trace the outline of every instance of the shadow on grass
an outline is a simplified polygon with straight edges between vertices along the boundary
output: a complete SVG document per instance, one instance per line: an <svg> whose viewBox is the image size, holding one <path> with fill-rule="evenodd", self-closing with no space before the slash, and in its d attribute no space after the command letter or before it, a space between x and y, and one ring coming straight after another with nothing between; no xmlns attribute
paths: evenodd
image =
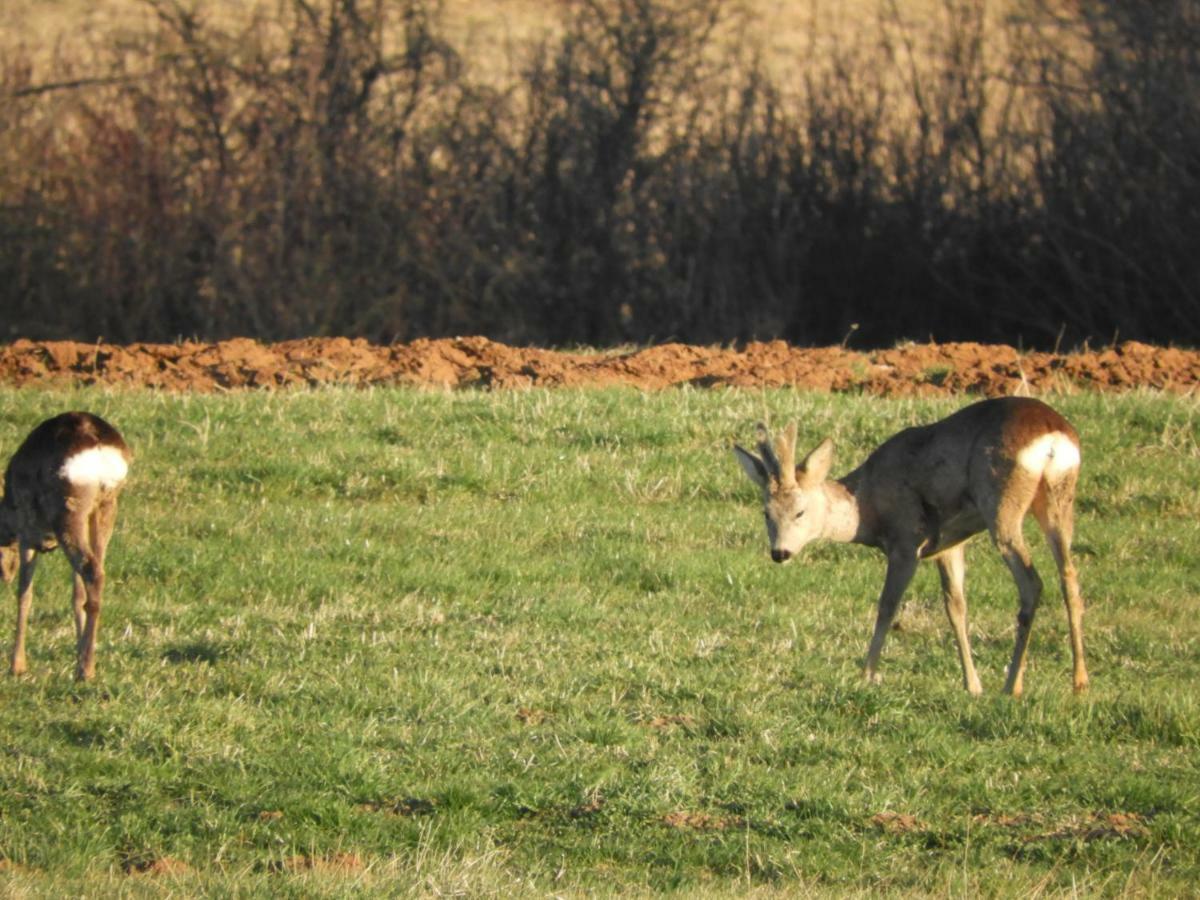
<svg viewBox="0 0 1200 900"><path fill-rule="evenodd" d="M210 641L194 641L167 648L161 656L166 661L173 664L204 663L211 665L217 663L225 654L224 648Z"/></svg>

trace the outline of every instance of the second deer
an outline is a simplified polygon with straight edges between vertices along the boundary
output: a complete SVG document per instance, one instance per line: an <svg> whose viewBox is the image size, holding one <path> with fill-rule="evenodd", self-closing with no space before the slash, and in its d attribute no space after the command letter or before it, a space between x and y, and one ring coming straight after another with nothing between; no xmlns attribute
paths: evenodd
<svg viewBox="0 0 1200 900"><path fill-rule="evenodd" d="M31 432L12 457L5 473L4 496L0 503L0 567L6 582L18 575L18 606L10 672L18 675L26 671L25 636L38 554L61 546L74 572L73 604L77 645L76 679L85 680L94 677L95 649L105 576L104 560L116 517L118 495L127 475L131 454L117 429L99 417L85 412L69 412L44 421Z"/></svg>
<svg viewBox="0 0 1200 900"><path fill-rule="evenodd" d="M795 460L796 423L772 444L761 425L757 456L735 445L735 454L744 471L762 490L772 560L783 564L810 542L821 538L867 545L883 551L888 562L865 666L866 677L877 682L879 658L886 636L920 559L932 559L939 567L945 608L956 638L965 688L974 695L982 691L970 650L964 589L964 541L986 529L1013 576L1020 600L1014 649L1004 690L1016 696L1022 693L1028 641L1043 587L1023 538L1022 521L1031 510L1046 537L1058 569L1068 616L1075 692L1084 691L1088 682L1083 650L1083 603L1071 554L1074 498L1081 460L1078 434L1068 421L1043 402L1027 398L1003 398L978 402L934 424L903 430L883 443L855 471L836 481L827 478L833 459L833 445L827 438L797 466Z"/></svg>

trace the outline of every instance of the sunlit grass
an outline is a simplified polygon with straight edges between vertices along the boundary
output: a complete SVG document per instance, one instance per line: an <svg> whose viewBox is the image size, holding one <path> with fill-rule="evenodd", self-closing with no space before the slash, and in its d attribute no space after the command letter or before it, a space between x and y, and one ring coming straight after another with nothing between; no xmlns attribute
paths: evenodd
<svg viewBox="0 0 1200 900"><path fill-rule="evenodd" d="M762 418L799 418L802 444L834 436L840 473L896 428L941 416L965 400L914 401L739 391L315 392L210 396L0 390L0 452L9 452L38 419L67 407L91 408L119 425L137 455L112 549L95 684L73 684L67 566L54 556L39 569L26 678L0 677L0 881L7 893L41 895L179 890L274 894L545 893L653 891L980 894L1180 894L1200 877L1197 791L1200 535L1196 400L1145 395L1055 399L1084 437L1077 534L1093 691L1072 697L1065 617L1052 590L1036 622L1024 700L999 697L1016 611L1013 585L986 541L968 551L967 593L984 698L965 696L932 571L922 571L884 655L882 686L867 687L859 675L883 563L866 548L820 546L789 568L769 564L755 494L727 450ZM1034 558L1050 586L1052 565L1039 541Z"/></svg>

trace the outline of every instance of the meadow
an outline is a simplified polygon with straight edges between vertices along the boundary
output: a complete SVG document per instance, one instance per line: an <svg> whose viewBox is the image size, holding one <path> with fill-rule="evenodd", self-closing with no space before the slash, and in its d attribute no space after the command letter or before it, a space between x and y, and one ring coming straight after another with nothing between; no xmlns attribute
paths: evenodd
<svg viewBox="0 0 1200 900"><path fill-rule="evenodd" d="M1089 610L1085 624L1092 691L1072 696L1062 600L1050 589L1034 628L1026 696L1018 702L998 695L1014 632L1015 588L985 540L968 550L967 594L984 697L965 695L932 566L920 572L884 656L882 685L866 686L860 676L883 560L864 547L817 546L789 567L769 563L757 496L728 451L732 440L751 441L755 420L799 418L803 445L833 435L841 474L890 432L952 411L964 398L921 401L742 390L454 392L378 389L208 395L0 389L0 448L6 457L35 422L63 408L90 408L119 425L137 455L111 552L95 683L74 684L68 569L58 553L40 566L30 630L29 676L0 679L0 893L13 897L90 896L610 895L652 893L995 896L1179 896L1200 880L1200 706L1195 689L1200 654L1200 455L1196 398L1142 394L1053 397L1085 440L1075 548ZM1053 566L1039 538L1034 557L1049 587Z"/></svg>

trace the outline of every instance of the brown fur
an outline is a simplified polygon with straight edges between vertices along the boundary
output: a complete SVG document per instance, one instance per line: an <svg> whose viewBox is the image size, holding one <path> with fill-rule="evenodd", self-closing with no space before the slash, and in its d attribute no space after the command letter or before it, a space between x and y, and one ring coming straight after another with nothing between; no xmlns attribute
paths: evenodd
<svg viewBox="0 0 1200 900"><path fill-rule="evenodd" d="M882 645L919 560L932 558L939 567L946 610L957 640L965 687L973 694L982 690L971 657L967 632L963 544L973 534L988 531L1017 584L1020 601L1016 641L1005 689L1015 695L1021 694L1029 633L1043 586L1032 564L1022 533L1023 518L1032 510L1052 549L1068 614L1074 663L1074 688L1080 692L1088 686L1082 639L1083 604L1070 551L1073 528L1073 503L1079 468L1078 433L1063 417L1041 401L1025 398L1005 398L978 402L932 425L907 429L884 442L861 466L837 482L827 480L833 446L826 440L796 469L795 480L771 476L766 466L739 446L734 449L746 473L762 487L773 560L786 563L811 540L823 538L860 543L880 549L889 561L866 663L866 675L875 681ZM779 464L793 466L794 446Z"/></svg>
<svg viewBox="0 0 1200 900"><path fill-rule="evenodd" d="M61 546L74 571L73 605L77 640L77 678L84 681L94 676L96 638L104 585L104 560L115 522L120 486L73 485L60 474L66 460L92 447L105 446L116 449L128 463L132 455L118 431L102 419L88 413L64 413L37 425L13 456L5 473L5 493L0 505L0 570L7 582L18 576L18 611L10 671L16 675L26 671L25 642L27 620L32 598L32 582L38 555Z"/></svg>

